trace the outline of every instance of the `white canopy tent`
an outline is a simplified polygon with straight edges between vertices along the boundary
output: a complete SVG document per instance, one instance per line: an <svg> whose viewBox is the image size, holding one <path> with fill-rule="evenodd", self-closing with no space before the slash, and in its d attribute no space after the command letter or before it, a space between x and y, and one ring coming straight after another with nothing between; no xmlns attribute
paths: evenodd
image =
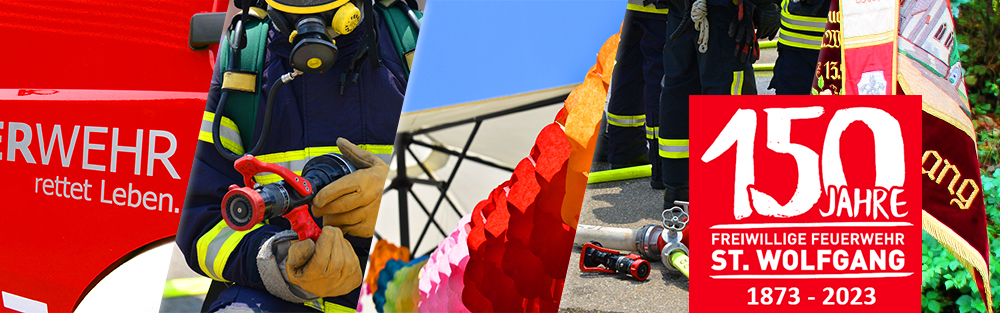
<svg viewBox="0 0 1000 313"><path fill-rule="evenodd" d="M596 60L596 54L607 38L618 31L625 12L625 3L611 0L579 2L551 1L433 1L427 1L425 21L423 25L402 115L399 123L397 140L376 229L377 239L386 239L394 244L409 247L414 257L428 253L452 231L460 218L468 213L498 185L509 178L514 166L529 153L539 130L553 121L567 95L584 77Z"/></svg>

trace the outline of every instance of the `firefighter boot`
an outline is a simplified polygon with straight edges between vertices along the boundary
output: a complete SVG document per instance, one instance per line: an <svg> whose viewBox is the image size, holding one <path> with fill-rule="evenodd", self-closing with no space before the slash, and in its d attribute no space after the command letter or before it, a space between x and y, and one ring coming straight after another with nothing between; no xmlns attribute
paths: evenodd
<svg viewBox="0 0 1000 313"><path fill-rule="evenodd" d="M668 210L675 206L674 202L679 200L680 201L689 201L689 186L688 182L684 182L680 184L665 184L664 193L664 201L662 206L663 210Z"/></svg>

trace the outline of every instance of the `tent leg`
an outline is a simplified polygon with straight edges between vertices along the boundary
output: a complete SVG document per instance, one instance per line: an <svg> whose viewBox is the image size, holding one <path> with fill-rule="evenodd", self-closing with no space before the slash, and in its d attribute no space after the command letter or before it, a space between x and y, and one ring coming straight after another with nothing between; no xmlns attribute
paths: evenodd
<svg viewBox="0 0 1000 313"><path fill-rule="evenodd" d="M397 165L397 174L392 184L397 191L398 199L400 243L402 247L410 247L410 238L408 212L408 194L410 191L412 183L406 173L406 156L405 152L409 145L412 137L411 133L399 133L396 140L394 151L396 155Z"/></svg>

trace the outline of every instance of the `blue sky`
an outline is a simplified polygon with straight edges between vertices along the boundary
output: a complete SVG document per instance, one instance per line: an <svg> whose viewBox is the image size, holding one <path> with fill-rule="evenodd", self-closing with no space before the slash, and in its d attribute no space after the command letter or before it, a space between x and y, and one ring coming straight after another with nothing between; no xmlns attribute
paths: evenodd
<svg viewBox="0 0 1000 313"><path fill-rule="evenodd" d="M587 70L596 62L596 54L606 39L618 31L625 12L626 1L622 0L538 1L510 1L428 0L424 10L426 14L422 25L417 51L403 108L404 113L582 82Z"/></svg>

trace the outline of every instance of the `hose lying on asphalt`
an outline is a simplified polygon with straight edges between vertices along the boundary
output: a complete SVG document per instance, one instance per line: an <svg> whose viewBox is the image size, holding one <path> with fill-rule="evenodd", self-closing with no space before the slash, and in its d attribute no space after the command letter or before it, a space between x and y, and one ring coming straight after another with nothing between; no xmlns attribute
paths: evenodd
<svg viewBox="0 0 1000 313"><path fill-rule="evenodd" d="M587 184L598 183L631 179L648 177L651 176L651 165L642 165L630 167L615 169L593 172L589 173Z"/></svg>
<svg viewBox="0 0 1000 313"><path fill-rule="evenodd" d="M689 278L689 257L687 254L678 251L671 254L670 259L675 268L679 270L684 276Z"/></svg>

